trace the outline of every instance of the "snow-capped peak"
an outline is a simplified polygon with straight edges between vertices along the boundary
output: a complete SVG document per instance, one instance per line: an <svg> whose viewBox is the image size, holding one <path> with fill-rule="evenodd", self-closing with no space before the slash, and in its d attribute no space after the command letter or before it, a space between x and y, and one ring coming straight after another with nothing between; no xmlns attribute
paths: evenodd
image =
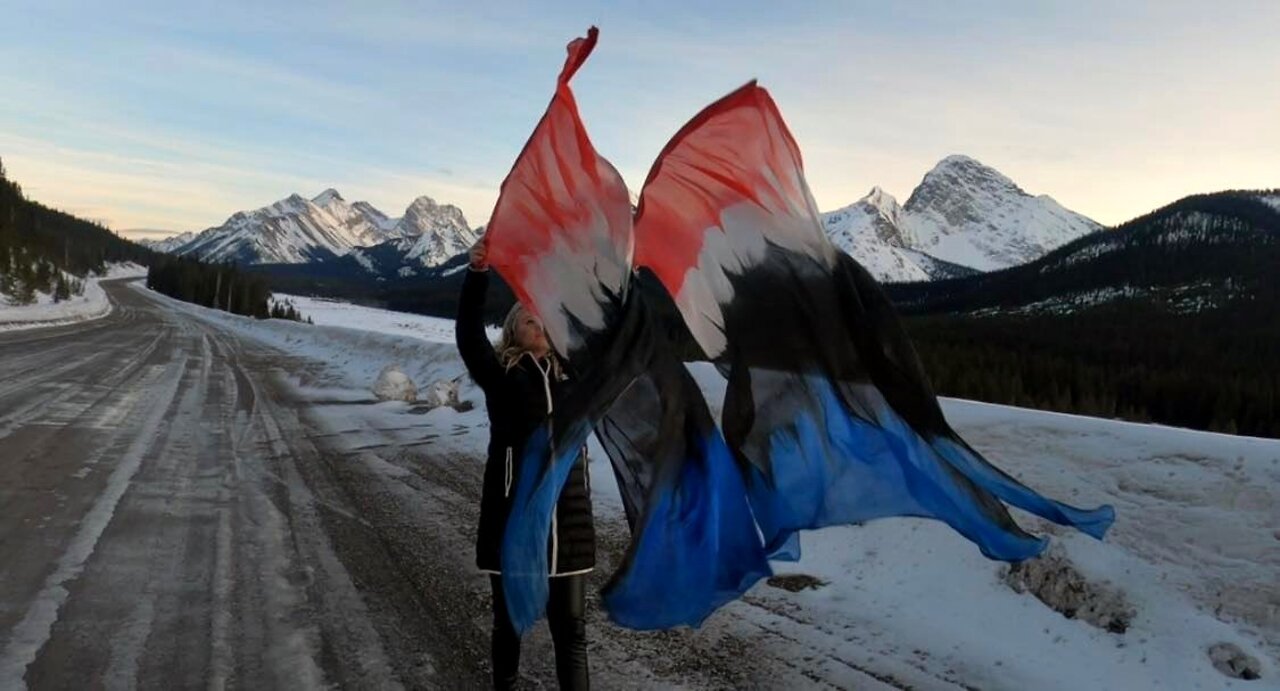
<svg viewBox="0 0 1280 691"><path fill-rule="evenodd" d="M417 238L407 254L409 259L417 259L423 264L429 266L436 265L468 249L478 238L476 232L469 227L461 209L452 205L441 205L429 196L420 196L411 203L396 227L396 232L407 238Z"/></svg>
<svg viewBox="0 0 1280 691"><path fill-rule="evenodd" d="M945 158L926 174L903 207L902 235L910 246L944 260L985 271L1008 267L1030 261L1071 240L1102 228L1096 222L1062 207L1048 195L1032 196L998 171L968 156L952 155Z"/></svg>
<svg viewBox="0 0 1280 691"><path fill-rule="evenodd" d="M1009 178L998 171L968 156L953 154L944 158L926 174L907 202L908 206L920 207L931 202L938 193L954 193L967 191L974 193L1005 193L1019 195L1027 194Z"/></svg>
<svg viewBox="0 0 1280 691"><path fill-rule="evenodd" d="M411 209L423 209L432 210L438 208L439 204L431 197L427 195L421 195L412 201L408 208Z"/></svg>
<svg viewBox="0 0 1280 691"><path fill-rule="evenodd" d="M338 191L332 188L328 188L312 199L312 202L320 206L327 206L331 204L335 201L340 202L346 202Z"/></svg>
<svg viewBox="0 0 1280 691"><path fill-rule="evenodd" d="M169 252L188 243L195 237L195 233L191 231L180 233L158 240L142 240L138 243L158 252Z"/></svg>
<svg viewBox="0 0 1280 691"><path fill-rule="evenodd" d="M264 209L282 215L301 212L307 208L309 201L297 193L293 193L284 199L276 202Z"/></svg>
<svg viewBox="0 0 1280 691"><path fill-rule="evenodd" d="M346 203L335 190L326 190L311 201L296 193L265 207L233 214L223 225L205 230L190 242L174 249L175 253L189 255L209 261L231 260L247 263L299 263L326 256L347 254L353 247L380 241L384 234L376 225Z"/></svg>
<svg viewBox="0 0 1280 691"><path fill-rule="evenodd" d="M899 246L904 246L898 227L902 209L895 198L877 186L866 195L853 204L838 210L824 214L824 224L829 235L842 234L850 238L854 235L869 233L880 241ZM841 242L836 242L837 246L841 246Z"/></svg>
<svg viewBox="0 0 1280 691"><path fill-rule="evenodd" d="M869 193L851 205L823 214L824 231L834 245L852 256L880 280L895 281L910 281L929 280L931 273L919 264L908 250L898 226L902 210L895 198L878 187L873 187Z"/></svg>
<svg viewBox="0 0 1280 691"><path fill-rule="evenodd" d="M394 240L398 252L416 263L431 266L442 262L466 250L477 239L458 206L439 203L427 195L415 199L401 218L391 218L366 201L348 203L336 189L329 188L309 200L296 193L262 208L234 213L223 225L208 229L188 241L171 243L165 248L177 254L185 254L211 261L231 260L246 263L302 263L337 255L347 255L357 248L370 247Z"/></svg>
<svg viewBox="0 0 1280 691"><path fill-rule="evenodd" d="M956 154L943 158L924 177L904 206L878 186L852 205L824 214L824 227L833 244L854 256L881 280L923 280L935 274L939 260L986 271L1016 265L1035 259L1057 246L1102 227L1091 220L1067 210L1047 195L1030 196L1004 174L970 157Z"/></svg>
<svg viewBox="0 0 1280 691"><path fill-rule="evenodd" d="M900 206L895 198L878 186L874 186L868 194L858 201L864 202L870 205L883 210L889 209L900 210Z"/></svg>

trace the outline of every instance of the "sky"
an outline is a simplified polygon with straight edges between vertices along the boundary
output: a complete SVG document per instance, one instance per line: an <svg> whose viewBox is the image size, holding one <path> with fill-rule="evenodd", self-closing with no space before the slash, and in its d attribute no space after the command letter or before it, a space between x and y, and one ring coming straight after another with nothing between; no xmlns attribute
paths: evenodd
<svg viewBox="0 0 1280 691"><path fill-rule="evenodd" d="M573 83L584 121L597 148L637 191L666 140L702 107L754 77L773 94L803 152L809 184L823 211L846 206L878 185L904 202L926 172L949 153L969 155L1004 173L1031 194L1044 194L1104 224L1117 224L1187 195L1224 189L1280 188L1280 2L1234 2L700 2L520 3L348 2L0 2L0 161L29 197L141 239L218 225L237 210L258 208L296 192L311 197L332 186L350 201L367 200L394 217L420 194L460 206L473 226L487 222L501 182L550 98L567 42L597 24L601 43Z"/></svg>

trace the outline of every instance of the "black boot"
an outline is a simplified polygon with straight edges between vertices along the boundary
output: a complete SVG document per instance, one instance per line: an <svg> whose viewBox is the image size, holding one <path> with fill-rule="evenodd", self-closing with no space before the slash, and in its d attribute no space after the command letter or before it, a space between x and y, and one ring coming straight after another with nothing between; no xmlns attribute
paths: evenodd
<svg viewBox="0 0 1280 691"><path fill-rule="evenodd" d="M586 641L585 614L585 596L586 582L585 575L580 575L556 577L551 578L547 615L555 649L557 676L561 690L585 691L590 688Z"/></svg>
<svg viewBox="0 0 1280 691"><path fill-rule="evenodd" d="M502 579L500 575L490 574L493 597L493 624L491 644L491 656L494 688L503 691L514 689L518 679L521 641L510 620L507 610L502 588Z"/></svg>

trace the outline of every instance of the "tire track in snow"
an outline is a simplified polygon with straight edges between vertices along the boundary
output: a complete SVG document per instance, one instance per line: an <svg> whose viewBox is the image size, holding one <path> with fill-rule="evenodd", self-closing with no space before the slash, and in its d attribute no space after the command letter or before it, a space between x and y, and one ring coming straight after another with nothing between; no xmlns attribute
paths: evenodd
<svg viewBox="0 0 1280 691"><path fill-rule="evenodd" d="M209 481L198 471L199 455L191 453L191 448L204 446L206 431L200 427L204 404L210 397L211 352L202 346L197 369L188 366L182 377L195 379L197 385L186 388L173 415L167 419L165 438L157 453L150 454L122 508L134 511L147 511L152 503L163 501L163 510L150 521L155 527L146 541L146 559L151 566L137 585L138 598L117 634L112 637L108 662L102 681L107 689L132 689L138 685L141 665L158 617L169 613L166 599L174 583L183 582L189 533L183 523L199 517L199 506L207 495L200 486ZM120 561L121 542L119 538L107 554ZM156 481L165 482L162 492L155 491ZM196 444L190 439L194 427ZM136 541L128 539L130 547Z"/></svg>
<svg viewBox="0 0 1280 691"><path fill-rule="evenodd" d="M294 551L301 561L293 568L306 570L305 580L313 593L323 592L324 596L315 598L321 633L331 654L343 651L338 655L346 664L342 670L374 688L402 688L394 674L379 635L372 625L365 604L348 571L333 549L319 515L321 507L330 502L318 498L299 473L298 462L317 462L319 453L300 439L285 439L279 424L280 420L299 421L258 390L258 386L237 357L233 365L239 379L251 387L253 415L270 455L276 458L279 474L287 494L288 520Z"/></svg>

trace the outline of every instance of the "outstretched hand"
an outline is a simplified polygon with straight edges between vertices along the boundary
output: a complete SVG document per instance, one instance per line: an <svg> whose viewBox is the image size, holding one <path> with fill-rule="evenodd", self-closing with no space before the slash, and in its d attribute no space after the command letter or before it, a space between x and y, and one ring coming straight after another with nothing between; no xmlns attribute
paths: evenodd
<svg viewBox="0 0 1280 691"><path fill-rule="evenodd" d="M488 270L489 266L487 258L487 247L484 242L484 238L480 238L468 251L470 266L471 269L481 271Z"/></svg>

